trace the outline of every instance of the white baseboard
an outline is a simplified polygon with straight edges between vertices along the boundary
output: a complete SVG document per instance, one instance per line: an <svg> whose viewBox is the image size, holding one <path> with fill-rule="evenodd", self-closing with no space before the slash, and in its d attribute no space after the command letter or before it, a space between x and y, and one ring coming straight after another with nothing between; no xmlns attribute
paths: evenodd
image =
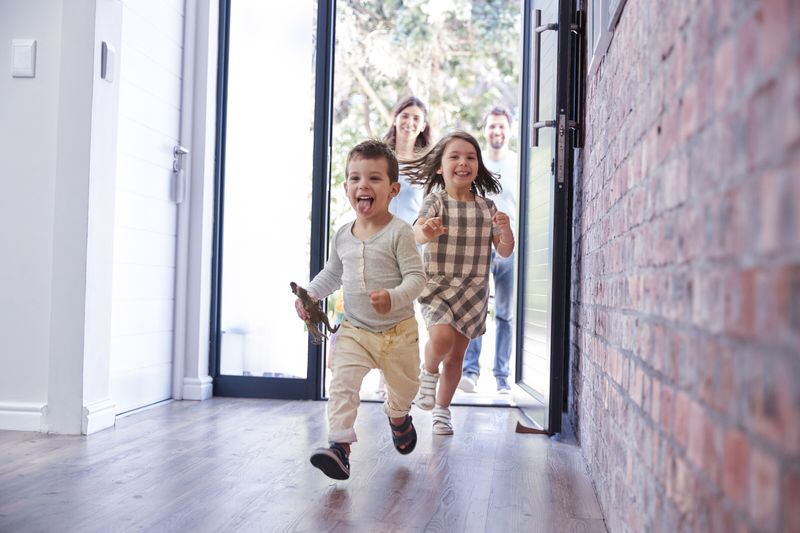
<svg viewBox="0 0 800 533"><path fill-rule="evenodd" d="M84 405L82 419L82 434L88 435L107 428L114 426L116 415L116 404L108 398L91 404Z"/></svg>
<svg viewBox="0 0 800 533"><path fill-rule="evenodd" d="M10 402L6 403L0 403L0 430L34 431L41 432L43 427L43 410L46 404L42 403L31 403Z"/></svg>
<svg viewBox="0 0 800 533"><path fill-rule="evenodd" d="M213 380L210 376L203 376L199 378L184 378L183 385L183 400L198 400L200 401L210 399L212 396L213 390L212 386Z"/></svg>

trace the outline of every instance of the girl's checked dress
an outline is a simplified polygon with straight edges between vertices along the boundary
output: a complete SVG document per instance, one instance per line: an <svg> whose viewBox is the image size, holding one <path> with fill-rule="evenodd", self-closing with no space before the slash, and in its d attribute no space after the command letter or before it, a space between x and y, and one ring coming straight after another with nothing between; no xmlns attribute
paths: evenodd
<svg viewBox="0 0 800 533"><path fill-rule="evenodd" d="M492 219L497 210L492 201L476 195L474 201L458 201L451 198L445 190L439 190L426 196L420 209L419 216L424 218L441 217L446 233L432 240L425 246L423 259L427 281L426 287L418 299L427 327L442 324L450 325L457 331L470 339L484 335L488 306L490 262L491 258L493 229Z"/></svg>

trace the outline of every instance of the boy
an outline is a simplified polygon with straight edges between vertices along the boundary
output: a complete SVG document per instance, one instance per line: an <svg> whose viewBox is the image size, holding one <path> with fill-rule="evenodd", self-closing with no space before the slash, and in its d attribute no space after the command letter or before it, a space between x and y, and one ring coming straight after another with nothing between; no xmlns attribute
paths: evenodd
<svg viewBox="0 0 800 533"><path fill-rule="evenodd" d="M387 396L383 409L388 416L395 448L402 454L411 453L416 445L416 432L408 413L419 386L419 356L417 323L414 317L413 302L425 287L426 279L410 225L391 214L388 209L390 202L400 191L398 162L390 148L380 141L369 140L356 145L348 155L344 188L348 199L356 214L356 220L341 227L335 235L330 256L324 268L308 285L309 296L316 299L324 298L342 286L344 294L344 320L337 335L332 361L332 378L328 400L329 448L319 448L311 456L311 463L333 479L348 479L350 474L349 460L350 444L357 441L354 427L359 401L359 392L364 376L373 368L380 368L385 376ZM306 314L298 299L295 304L298 316L305 320Z"/></svg>

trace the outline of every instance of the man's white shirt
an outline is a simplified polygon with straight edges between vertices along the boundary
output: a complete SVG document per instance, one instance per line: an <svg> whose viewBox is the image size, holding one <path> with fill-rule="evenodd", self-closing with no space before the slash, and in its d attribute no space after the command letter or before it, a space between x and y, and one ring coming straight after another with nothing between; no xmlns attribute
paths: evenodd
<svg viewBox="0 0 800 533"><path fill-rule="evenodd" d="M484 157L484 164L490 171L498 175L502 190L499 194L489 196L495 203L498 210L508 214L511 220L511 227L516 237L517 233L518 204L519 184L519 156L514 152L508 151L505 158L498 160L493 160L488 157Z"/></svg>

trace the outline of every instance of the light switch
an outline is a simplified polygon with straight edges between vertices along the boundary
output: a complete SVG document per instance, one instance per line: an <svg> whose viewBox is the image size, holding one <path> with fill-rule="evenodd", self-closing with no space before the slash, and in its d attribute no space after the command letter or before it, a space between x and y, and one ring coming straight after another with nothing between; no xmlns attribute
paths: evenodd
<svg viewBox="0 0 800 533"><path fill-rule="evenodd" d="M30 39L16 39L12 41L12 53L13 57L12 64L12 77L35 77L36 44L36 40Z"/></svg>

